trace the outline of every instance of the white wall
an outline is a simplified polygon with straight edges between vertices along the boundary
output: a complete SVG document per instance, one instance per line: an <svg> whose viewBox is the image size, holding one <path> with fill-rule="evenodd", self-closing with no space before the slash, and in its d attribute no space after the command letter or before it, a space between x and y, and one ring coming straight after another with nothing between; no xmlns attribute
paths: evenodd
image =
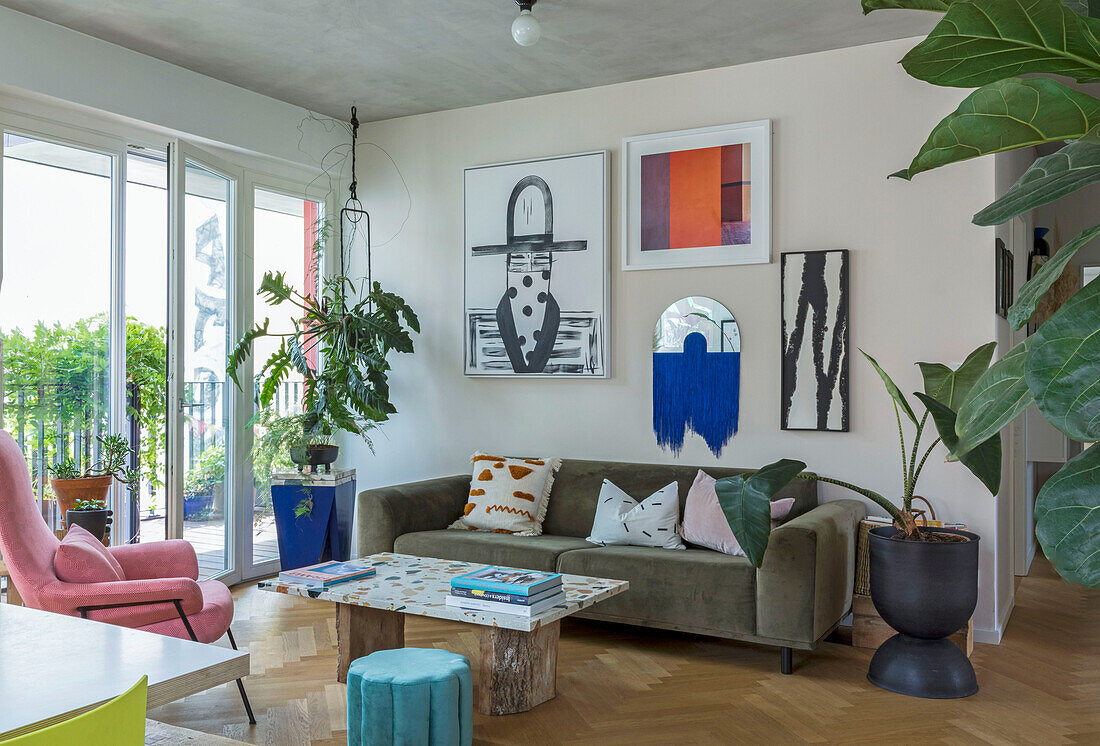
<svg viewBox="0 0 1100 746"><path fill-rule="evenodd" d="M387 121L365 126L362 136L392 154L412 196L410 219L394 240L375 249L375 277L410 301L424 325L415 356L394 359L393 394L399 411L376 441L377 456L358 443L345 443L345 462L358 468L361 488L466 471L475 448L524 454L668 463L674 458L657 447L651 426L651 337L658 314L671 302L690 294L712 295L733 310L742 332L741 430L721 455L723 465L754 467L781 457L800 457L815 471L847 479L892 496L901 492L896 430L891 404L872 368L856 353L851 368L851 433L843 434L782 432L779 428L780 352L779 251L851 248L852 344L874 354L907 393L921 388L918 359L957 364L974 348L994 338L993 230L971 226L970 217L994 198L994 162L986 158L921 175L913 184L885 177L909 162L936 120L954 108L965 92L934 87L908 78L895 63L916 40L906 40ZM462 170L465 166L599 149L612 151L612 379L604 381L470 379L462 376L463 258ZM773 119L774 261L768 265L624 273L620 269L620 139L625 136L766 118ZM965 522L982 536L981 596L975 626L989 630L995 626L994 501L969 471L932 456L917 491L933 501L944 519ZM363 145L359 155L377 241L394 235L410 207L402 182L390 161L374 147ZM680 462L703 465L719 463L696 436L688 437ZM851 495L826 488L829 499Z"/></svg>
<svg viewBox="0 0 1100 746"><path fill-rule="evenodd" d="M1015 587L1014 577L1017 567L1026 564L1022 559L1017 562L1016 551L1025 556L1028 538L1033 553L1035 540L1031 524L1032 509L1027 480L1025 418L1018 418L1002 431L1002 476L999 495L994 499L996 525L995 574L998 621L998 630L1002 629L1014 605ZM1031 211L995 228L995 234L1013 254L1013 301L1026 280L1027 260L1033 238L1033 217ZM1036 153L1034 148L1023 148L994 156L996 194L999 199L1035 161ZM995 357L1000 358L1026 337L1026 330L1013 331L1006 320L995 315L996 340L998 344Z"/></svg>
<svg viewBox="0 0 1100 746"><path fill-rule="evenodd" d="M74 104L120 118L155 126L199 140L316 167L323 152L346 139L344 131L326 132L320 127L306 124L304 137L299 128L309 111L39 19L0 7L0 89Z"/></svg>

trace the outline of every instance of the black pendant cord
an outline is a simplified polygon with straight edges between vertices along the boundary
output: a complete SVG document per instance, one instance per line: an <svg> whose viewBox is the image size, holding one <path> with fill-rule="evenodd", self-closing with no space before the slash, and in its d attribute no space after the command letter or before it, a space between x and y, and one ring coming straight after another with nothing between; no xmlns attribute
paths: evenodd
<svg viewBox="0 0 1100 746"><path fill-rule="evenodd" d="M350 195L340 213L340 273L342 278L346 277L347 245L349 238L345 238L345 223L352 228L350 235L354 236L360 222L365 222L366 244L366 288L368 295L373 288L370 225L370 216L363 206L357 195L356 148L359 121L357 117L357 108L352 106L350 123L352 137L351 158L351 181L349 187ZM345 298L345 287L341 281L341 298Z"/></svg>

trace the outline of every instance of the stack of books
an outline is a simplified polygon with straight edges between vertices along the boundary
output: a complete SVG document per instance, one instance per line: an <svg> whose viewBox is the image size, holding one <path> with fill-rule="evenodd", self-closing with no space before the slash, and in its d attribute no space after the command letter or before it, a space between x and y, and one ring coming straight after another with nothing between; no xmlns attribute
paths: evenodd
<svg viewBox="0 0 1100 746"><path fill-rule="evenodd" d="M326 588L341 583L366 578L374 575L377 570L368 562L354 560L345 562L335 561L330 561L306 567L281 572L278 579L282 582L294 583L313 588Z"/></svg>
<svg viewBox="0 0 1100 746"><path fill-rule="evenodd" d="M536 616L565 601L565 595L560 574L493 567L487 567L452 578L450 594L446 599L447 605L470 610L526 616Z"/></svg>

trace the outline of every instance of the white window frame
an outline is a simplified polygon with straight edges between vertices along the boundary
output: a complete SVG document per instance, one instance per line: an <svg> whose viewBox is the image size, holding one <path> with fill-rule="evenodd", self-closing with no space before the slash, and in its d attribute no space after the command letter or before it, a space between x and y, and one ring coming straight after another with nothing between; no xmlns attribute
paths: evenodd
<svg viewBox="0 0 1100 746"><path fill-rule="evenodd" d="M237 299L249 298L256 291L251 286L254 253L253 196L256 187L322 203L325 216L333 217L336 199L323 169L243 150L151 124L142 124L77 105L25 97L0 89L0 130L105 154L113 157L109 334L109 371L110 381L108 427L110 433L122 433L125 426L125 206L126 160L128 153L145 149L167 154L169 144L176 139L193 144L236 168L241 174L235 200L239 249L229 267L230 286ZM243 495L242 485L249 487L251 431L238 439L228 461L243 468L233 468L235 495ZM126 493L116 486L110 498L115 514L114 544L131 535ZM252 322L252 304L230 300L230 339L236 339ZM250 567L252 558L243 556L245 542L236 530L231 540L233 548L227 580L239 579L242 568ZM182 537L182 495L168 493L168 530L170 538ZM230 422L245 424L251 416L251 391L245 391L235 397ZM237 499L238 512L225 518L238 526L251 526L251 501ZM0 230L0 292L3 287L3 236ZM251 380L252 360L247 361L241 380ZM0 137L0 185L3 178L3 145ZM332 252L328 253L321 271L328 272ZM242 522L246 504L249 518ZM0 217L3 208L0 188ZM173 509L180 514L174 521Z"/></svg>

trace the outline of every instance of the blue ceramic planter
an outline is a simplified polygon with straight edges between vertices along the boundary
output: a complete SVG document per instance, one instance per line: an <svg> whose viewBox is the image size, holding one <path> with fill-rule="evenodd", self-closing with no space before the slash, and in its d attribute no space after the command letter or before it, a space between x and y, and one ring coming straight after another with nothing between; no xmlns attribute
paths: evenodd
<svg viewBox="0 0 1100 746"><path fill-rule="evenodd" d="M211 493L206 495L198 495L184 498L184 520L199 520L204 512L208 510L212 507L214 498Z"/></svg>
<svg viewBox="0 0 1100 746"><path fill-rule="evenodd" d="M350 557L351 528L355 489L354 472L341 472L330 475L277 475L273 477L271 491L282 571L319 563L330 559L345 560ZM313 509L309 515L298 517L294 515L296 506L306 497L312 497Z"/></svg>

